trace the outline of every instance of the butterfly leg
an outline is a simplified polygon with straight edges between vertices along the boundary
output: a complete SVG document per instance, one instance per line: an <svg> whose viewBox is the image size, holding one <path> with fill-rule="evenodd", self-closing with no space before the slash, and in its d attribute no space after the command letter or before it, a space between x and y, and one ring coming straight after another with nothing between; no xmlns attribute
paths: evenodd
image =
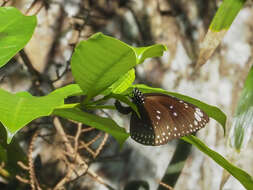
<svg viewBox="0 0 253 190"><path fill-rule="evenodd" d="M121 105L121 104L117 99L114 104L117 110L122 114L129 114L131 111L132 113L132 111L131 107L126 107Z"/></svg>

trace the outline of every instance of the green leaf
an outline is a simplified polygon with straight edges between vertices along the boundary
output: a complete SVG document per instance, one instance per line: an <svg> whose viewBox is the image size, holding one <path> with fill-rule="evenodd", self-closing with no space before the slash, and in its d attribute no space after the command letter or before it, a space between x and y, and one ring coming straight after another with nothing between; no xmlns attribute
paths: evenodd
<svg viewBox="0 0 253 190"><path fill-rule="evenodd" d="M137 64L141 64L145 59L153 57L159 57L163 55L163 52L167 50L167 47L163 45L159 44L155 44L155 45L144 47L132 47L136 54L137 60Z"/></svg>
<svg viewBox="0 0 253 190"><path fill-rule="evenodd" d="M209 27L208 33L206 35L201 45L199 56L197 63L197 67L199 67L204 64L205 64L207 60L208 60L220 43L229 28L237 15L243 6L246 1L247 0L224 0L219 8L212 21Z"/></svg>
<svg viewBox="0 0 253 190"><path fill-rule="evenodd" d="M253 189L253 178L247 173L241 169L235 166L218 153L209 148L195 136L185 136L187 137L182 137L181 139L193 145L199 149L201 151L207 155L212 159L218 164L226 170L242 184L247 190Z"/></svg>
<svg viewBox="0 0 253 190"><path fill-rule="evenodd" d="M135 79L135 71L136 70L132 69L130 70L125 74L121 77L107 89L102 93L105 95L107 95L111 93L118 94L122 93L123 92L129 88L131 86Z"/></svg>
<svg viewBox="0 0 253 190"><path fill-rule="evenodd" d="M198 107L202 110L210 117L214 119L221 124L224 130L224 134L225 133L226 115L218 108L214 106L209 105L196 99L180 94L173 92L169 92L159 88L154 88L141 84L137 84L139 85L134 85L125 92L126 93L131 93L132 91L135 87L139 89L144 93L151 93L156 92L165 94L169 95L174 96L185 101L197 106Z"/></svg>
<svg viewBox="0 0 253 190"><path fill-rule="evenodd" d="M36 24L36 17L34 16L26 16L21 13L18 9L11 7L0 7L0 67L4 65L19 51L24 47L31 38L35 28Z"/></svg>
<svg viewBox="0 0 253 190"><path fill-rule="evenodd" d="M80 42L76 48L71 60L71 66L73 75L76 81L80 86L83 91L87 92L87 96L86 103L93 97L101 93L106 89L110 87L115 88L116 93L122 92L129 84L134 78L133 70L129 71L131 69L136 65L144 61L145 58L160 56L166 48L165 46L161 45L155 45L147 47L135 48L124 43L114 38L104 35L101 33L96 33L87 40ZM125 77L130 77L130 79L126 79ZM125 73L130 72L129 75ZM111 85L116 84L113 86Z"/></svg>
<svg viewBox="0 0 253 190"><path fill-rule="evenodd" d="M129 136L129 134L115 122L111 119L102 117L92 114L85 112L81 110L76 106L71 108L71 107L63 109L58 109L54 110L53 114L64 118L73 120L90 126L106 132L110 134L119 142L120 146L122 146L125 141Z"/></svg>
<svg viewBox="0 0 253 190"><path fill-rule="evenodd" d="M40 97L35 97L31 95L27 92L18 93L16 94L12 94L0 88L0 120L6 129L8 138L7 137L8 144L16 132L22 128L27 124L33 120L40 117L50 115L55 108L64 104L64 98L81 92L81 90L78 85L69 85L62 88L56 90L46 96Z"/></svg>
<svg viewBox="0 0 253 190"><path fill-rule="evenodd" d="M87 92L87 96L88 100L92 97L98 94L103 91L110 86L122 76L135 66L136 62L136 58L133 50L126 44L114 38L104 35L101 33L97 33L90 37L88 40L80 42L76 48L71 60L71 66L73 75L76 81L80 86L82 90Z"/></svg>
<svg viewBox="0 0 253 190"><path fill-rule="evenodd" d="M243 6L246 1L247 0L224 0L218 10L213 19L209 28L210 28L210 30L218 32L222 30L228 30L235 18Z"/></svg>
<svg viewBox="0 0 253 190"><path fill-rule="evenodd" d="M242 150L240 149L246 146L251 136L253 116L253 66L252 66L245 81L245 84L241 95L236 109L236 113L233 119L233 121L231 129L229 138L230 140L230 144L238 151Z"/></svg>

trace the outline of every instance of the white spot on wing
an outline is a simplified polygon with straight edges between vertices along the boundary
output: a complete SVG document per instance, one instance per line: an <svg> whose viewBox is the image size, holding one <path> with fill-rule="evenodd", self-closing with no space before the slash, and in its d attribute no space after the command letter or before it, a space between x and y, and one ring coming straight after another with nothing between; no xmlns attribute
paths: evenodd
<svg viewBox="0 0 253 190"><path fill-rule="evenodd" d="M195 108L196 113L201 117L203 117L204 116L202 111L198 108Z"/></svg>
<svg viewBox="0 0 253 190"><path fill-rule="evenodd" d="M201 121L201 118L200 117L197 113L196 111L194 114L195 118L197 121Z"/></svg>

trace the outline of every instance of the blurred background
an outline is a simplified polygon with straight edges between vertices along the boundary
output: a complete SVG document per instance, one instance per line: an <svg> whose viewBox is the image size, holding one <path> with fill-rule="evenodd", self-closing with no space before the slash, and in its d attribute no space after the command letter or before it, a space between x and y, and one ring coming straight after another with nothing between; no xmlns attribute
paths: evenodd
<svg viewBox="0 0 253 190"><path fill-rule="evenodd" d="M24 50L34 68L43 76L53 81L50 85L46 82L38 84L34 81L34 74L21 59L20 55L15 56L7 65L0 69L0 76L5 78L1 80L0 87L12 92L28 91L35 95L47 94L54 89L74 82L69 65L74 46L81 40L85 40L94 33L99 32L115 37L131 45L140 47L158 43L166 45L168 49L161 58L147 60L136 68L136 83L143 83L155 87L160 87L170 91L181 93L218 107L227 114L227 132L229 129L239 96L249 69L252 64L253 40L253 10L252 1L248 2L240 12L219 47L209 61L195 73L194 69L199 51L199 46L207 31L210 23L221 1L217 0L120 0L46 0L42 1L30 0L7 0L4 6L13 6L27 14L36 14L38 22L34 35ZM158 147L148 147L138 144L129 138L121 150L113 137L108 138L99 156L92 160L87 152L83 154L91 169L97 173L105 182L116 189L124 189L125 185L133 180L144 180L148 182L151 190L157 189L175 149L177 141ZM18 133L17 137L23 150L27 153L31 135L34 129L41 128L41 134L51 134L38 139L34 142L33 159L38 160L38 177L47 189L54 186L63 174L62 164L57 161L59 145L52 122L52 118L43 118L35 121ZM224 173L222 168L195 148L193 147L182 172L174 188L182 190L219 190L221 183L225 183L222 189L227 190L241 190L245 189L233 177L229 177L227 181L223 180ZM239 155L230 148L221 126L215 121L211 119L208 125L197 133L198 137L210 147L232 161L253 176L253 141L249 142L248 146ZM100 183L86 174L67 184L66 189L94 189L99 190L110 189L105 185ZM97 114L109 114L119 125L129 129L129 117L113 111L97 112ZM4 182L3 188L10 188L9 184L16 188L25 189L25 185L19 185L20 182L14 180L10 182ZM89 139L100 132L94 129L83 137ZM66 131L73 135L73 126L66 124ZM4 1L0 0L0 6Z"/></svg>

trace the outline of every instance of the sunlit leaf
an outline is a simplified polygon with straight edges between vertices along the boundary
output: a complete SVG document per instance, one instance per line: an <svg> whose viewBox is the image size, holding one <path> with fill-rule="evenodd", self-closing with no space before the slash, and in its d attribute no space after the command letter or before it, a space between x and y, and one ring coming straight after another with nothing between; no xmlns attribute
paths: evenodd
<svg viewBox="0 0 253 190"><path fill-rule="evenodd" d="M114 38L101 34L103 33L98 33L91 36L87 41L81 41L75 49L74 53L71 60L71 66L73 75L76 81L79 85L83 91L87 92L88 99L98 94L103 91L110 86L122 76L135 66L136 62L136 57L133 50L126 44Z"/></svg>
<svg viewBox="0 0 253 190"><path fill-rule="evenodd" d="M4 65L19 51L24 47L31 38L35 28L36 24L36 17L34 16L26 16L22 14L19 10L13 7L0 7L0 67Z"/></svg>
<svg viewBox="0 0 253 190"><path fill-rule="evenodd" d="M86 103L93 97L101 93L108 88L113 87L117 92L121 92L123 87L125 89L134 78L132 68L138 64L142 62L147 58L160 56L166 50L165 46L157 44L152 46L136 48L128 45L115 38L104 35L101 33L96 33L87 40L85 41L81 41L75 49L74 53L71 60L71 64L72 72L76 82L77 82L83 91L87 93ZM124 80L130 76L130 80ZM124 77L125 74L128 76ZM128 74L127 72L131 72Z"/></svg>
<svg viewBox="0 0 253 190"><path fill-rule="evenodd" d="M27 124L33 120L40 117L50 115L55 108L64 104L64 98L82 92L78 85L73 84L56 90L46 96L41 97L37 97L33 96L27 92L25 92L14 94L8 92L2 89L0 89L0 120L3 125L6 129L8 138L7 137L7 141L10 142L15 133L22 128Z"/></svg>

